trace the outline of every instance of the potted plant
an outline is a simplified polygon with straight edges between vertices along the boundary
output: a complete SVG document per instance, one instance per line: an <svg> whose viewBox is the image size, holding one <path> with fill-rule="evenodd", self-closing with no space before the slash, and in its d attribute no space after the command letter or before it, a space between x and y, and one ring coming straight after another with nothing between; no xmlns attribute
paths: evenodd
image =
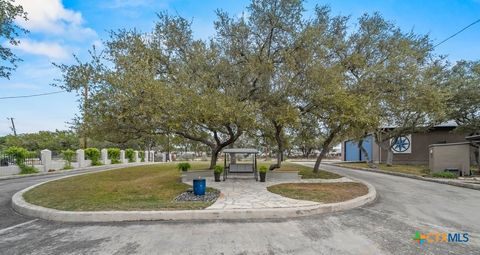
<svg viewBox="0 0 480 255"><path fill-rule="evenodd" d="M266 176L266 172L267 174L268 169L267 167L262 165L261 167L260 165L259 172L258 170L260 177L260 182L265 182Z"/></svg>
<svg viewBox="0 0 480 255"><path fill-rule="evenodd" d="M217 165L214 168L214 172L215 182L220 182L220 177L224 170L223 166Z"/></svg>
<svg viewBox="0 0 480 255"><path fill-rule="evenodd" d="M177 164L177 168L180 170L184 172L189 171L187 170L191 169L191 165L190 164L185 162L186 163L181 163Z"/></svg>

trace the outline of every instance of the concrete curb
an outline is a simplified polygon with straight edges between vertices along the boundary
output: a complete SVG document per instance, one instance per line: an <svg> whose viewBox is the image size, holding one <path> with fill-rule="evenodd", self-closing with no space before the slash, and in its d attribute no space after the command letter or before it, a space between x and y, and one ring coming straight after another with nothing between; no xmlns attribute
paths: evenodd
<svg viewBox="0 0 480 255"><path fill-rule="evenodd" d="M335 166L335 167L351 169L359 170L364 171L384 174L403 177L408 178L425 181L438 183L465 188L477 190L480 190L480 185L465 183L456 182L451 180L447 180L431 178L424 177L410 174L394 172L390 172L382 170L366 168L355 167L344 165L340 165L336 163L323 163L326 165Z"/></svg>
<svg viewBox="0 0 480 255"><path fill-rule="evenodd" d="M307 206L284 208L252 209L234 209L224 210L216 209L194 210L162 211L86 211L82 212L64 211L53 209L43 207L26 202L23 197L24 193L38 186L54 180L51 180L31 186L16 193L12 198L12 206L15 211L27 216L49 220L65 222L109 222L132 221L147 221L158 220L171 221L210 220L254 219L292 218L311 215L343 211L362 206L371 203L376 200L377 194L375 188L370 184L361 180L357 180L367 186L369 191L366 195L343 202L338 203L322 204ZM54 179L57 180L68 177Z"/></svg>
<svg viewBox="0 0 480 255"><path fill-rule="evenodd" d="M0 181L14 179L24 178L31 177L44 176L60 174L65 174L83 171L88 170L97 170L101 171L106 170L110 170L127 167L132 166L144 165L160 163L161 162L141 162L139 163L131 163L115 164L96 166L92 166L80 168L77 168L69 170L58 170L54 172L46 172L30 174L18 175L4 176L0 177Z"/></svg>

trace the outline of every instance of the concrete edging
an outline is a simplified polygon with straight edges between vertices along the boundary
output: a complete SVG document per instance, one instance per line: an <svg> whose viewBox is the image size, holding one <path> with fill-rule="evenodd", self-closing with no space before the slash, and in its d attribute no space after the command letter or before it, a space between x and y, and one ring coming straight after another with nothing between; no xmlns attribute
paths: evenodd
<svg viewBox="0 0 480 255"><path fill-rule="evenodd" d="M403 177L419 180L438 183L465 188L477 190L480 190L480 185L471 184L467 183L462 183L449 180L437 179L424 177L411 174L392 172L382 170L367 168L355 167L343 165L340 165L336 163L324 163L327 165L343 168L358 170L364 171L384 174Z"/></svg>
<svg viewBox="0 0 480 255"><path fill-rule="evenodd" d="M15 211L27 216L49 220L67 222L109 222L132 221L140 221L163 220L167 221L210 220L254 219L290 218L348 210L355 208L371 203L376 200L377 194L375 188L370 184L364 181L355 180L368 186L368 194L344 202L307 206L283 208L253 209L231 209L225 210L215 209L193 210L161 211L88 211L78 212L57 210L36 205L26 202L23 197L24 193L38 186L48 182L70 177L70 176L51 180L34 185L24 189L14 194L12 198L12 206Z"/></svg>

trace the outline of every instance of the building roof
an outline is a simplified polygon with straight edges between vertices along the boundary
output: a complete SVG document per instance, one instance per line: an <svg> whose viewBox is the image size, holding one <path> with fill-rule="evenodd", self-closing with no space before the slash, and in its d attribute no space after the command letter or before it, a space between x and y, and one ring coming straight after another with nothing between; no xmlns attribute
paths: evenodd
<svg viewBox="0 0 480 255"><path fill-rule="evenodd" d="M458 127L458 125L454 120L450 120L445 122L444 122L437 125L433 126L433 128L453 128ZM383 126L380 128L387 129L393 129L398 127L394 125L390 126L386 125L387 126Z"/></svg>
<svg viewBox="0 0 480 255"><path fill-rule="evenodd" d="M471 135L473 136L469 136L465 137L466 140L471 141L480 141L480 135Z"/></svg>
<svg viewBox="0 0 480 255"><path fill-rule="evenodd" d="M258 150L251 148L231 148L223 150L224 153L231 153L248 154L258 154L259 152Z"/></svg>

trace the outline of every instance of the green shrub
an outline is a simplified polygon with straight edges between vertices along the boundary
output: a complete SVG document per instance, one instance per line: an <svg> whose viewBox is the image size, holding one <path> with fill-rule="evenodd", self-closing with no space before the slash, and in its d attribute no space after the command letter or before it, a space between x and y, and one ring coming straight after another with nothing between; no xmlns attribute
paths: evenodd
<svg viewBox="0 0 480 255"><path fill-rule="evenodd" d="M261 167L260 165L259 172L260 173L265 173L269 170L268 169L266 166L262 165Z"/></svg>
<svg viewBox="0 0 480 255"><path fill-rule="evenodd" d="M449 172L437 172L432 174L432 177L439 178L447 178L451 179L453 178L457 178L457 175L453 173Z"/></svg>
<svg viewBox="0 0 480 255"><path fill-rule="evenodd" d="M16 163L21 170L20 174L27 174L38 173L37 169L32 166L29 166L25 164L25 159L28 157L34 157L35 153L34 152L30 152L25 149L21 147L12 146L14 147L9 147L5 152L6 154L15 158Z"/></svg>
<svg viewBox="0 0 480 255"><path fill-rule="evenodd" d="M126 149L125 152L125 157L129 160L127 161L131 163L135 161L135 153L133 149Z"/></svg>
<svg viewBox="0 0 480 255"><path fill-rule="evenodd" d="M108 148L107 150L108 156L111 161L111 164L116 164L120 163L120 159L119 161L120 155L120 149L116 148Z"/></svg>
<svg viewBox="0 0 480 255"><path fill-rule="evenodd" d="M145 162L145 155L144 151L140 151L139 154L139 156L141 160L141 162Z"/></svg>
<svg viewBox="0 0 480 255"><path fill-rule="evenodd" d="M85 149L85 154L87 159L91 160L91 162L92 166L96 166L101 165L100 158L100 151L96 148L89 148Z"/></svg>
<svg viewBox="0 0 480 255"><path fill-rule="evenodd" d="M14 147L9 147L5 152L6 155L12 156L15 160L17 165L19 165L19 166L25 163L25 159L29 156L30 153L25 149L21 147L20 147L12 146Z"/></svg>
<svg viewBox="0 0 480 255"><path fill-rule="evenodd" d="M38 171L35 167L26 165L24 164L20 165L19 166L21 170L20 174L29 174L38 173Z"/></svg>
<svg viewBox="0 0 480 255"><path fill-rule="evenodd" d="M178 169L185 172L189 170L190 168L191 170L191 165L188 163L178 163L177 166Z"/></svg>
<svg viewBox="0 0 480 255"><path fill-rule="evenodd" d="M214 173L220 174L223 173L224 169L224 167L220 165L216 165L214 168Z"/></svg>
<svg viewBox="0 0 480 255"><path fill-rule="evenodd" d="M66 162L64 168L63 168L64 170L73 169L72 165L71 164L76 153L72 150L69 149L62 151L62 154L63 158L65 161Z"/></svg>

